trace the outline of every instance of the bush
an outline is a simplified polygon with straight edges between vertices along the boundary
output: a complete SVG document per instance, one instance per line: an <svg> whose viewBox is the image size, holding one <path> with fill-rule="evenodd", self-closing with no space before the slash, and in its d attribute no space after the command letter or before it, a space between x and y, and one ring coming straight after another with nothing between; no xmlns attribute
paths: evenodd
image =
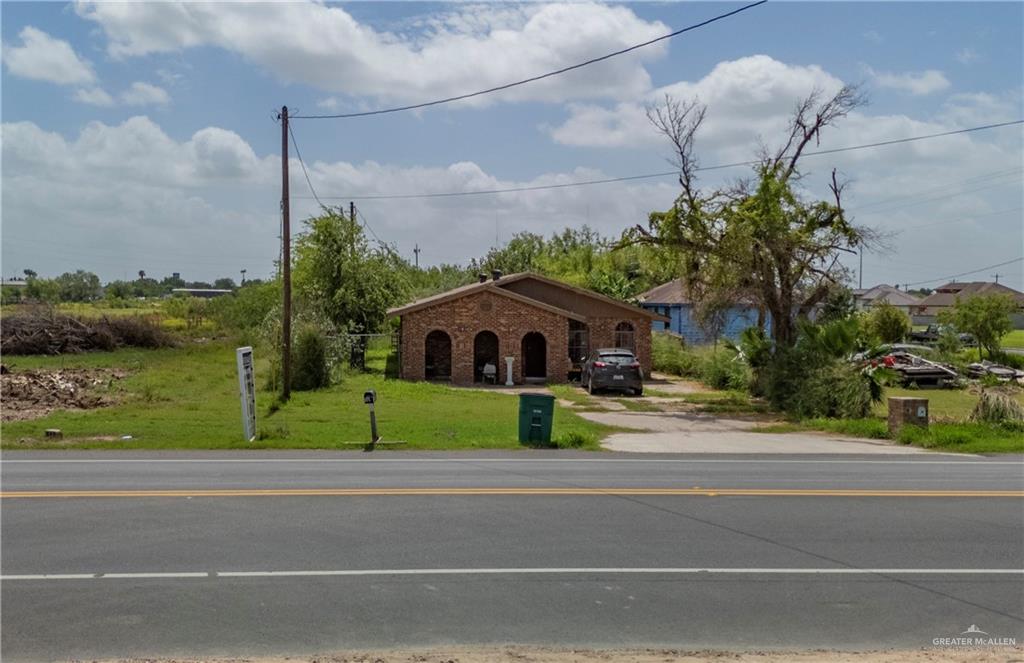
<svg viewBox="0 0 1024 663"><path fill-rule="evenodd" d="M1009 353L1005 351L1001 351L992 354L991 361L1019 370L1024 370L1024 355Z"/></svg>
<svg viewBox="0 0 1024 663"><path fill-rule="evenodd" d="M652 366L654 370L672 375L697 378L701 377L701 358L694 353L687 350L682 338L663 332L657 332L652 335Z"/></svg>
<svg viewBox="0 0 1024 663"><path fill-rule="evenodd" d="M330 372L327 357L327 343L322 333L313 326L304 326L297 335L294 350L293 368L291 378L292 388L298 391L312 390L330 386Z"/></svg>
<svg viewBox="0 0 1024 663"><path fill-rule="evenodd" d="M749 367L734 353L727 351L715 353L707 357L701 362L700 371L702 381L712 388L726 390L747 390L751 382L751 372Z"/></svg>
<svg viewBox="0 0 1024 663"><path fill-rule="evenodd" d="M984 390L981 395L970 416L971 421L985 423L1000 424L1006 422L1024 422L1024 406L1009 393L993 390Z"/></svg>
<svg viewBox="0 0 1024 663"><path fill-rule="evenodd" d="M552 441L552 446L558 448L579 448L596 444L596 438L590 434L574 431L570 431L555 437Z"/></svg>
<svg viewBox="0 0 1024 663"><path fill-rule="evenodd" d="M911 330L911 321L908 315L888 302L883 302L872 307L865 317L865 331L886 343L896 343L902 341Z"/></svg>

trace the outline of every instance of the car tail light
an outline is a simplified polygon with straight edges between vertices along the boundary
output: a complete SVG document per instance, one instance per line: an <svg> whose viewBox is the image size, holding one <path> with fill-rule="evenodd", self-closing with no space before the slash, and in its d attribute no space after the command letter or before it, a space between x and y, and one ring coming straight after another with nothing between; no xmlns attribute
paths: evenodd
<svg viewBox="0 0 1024 663"><path fill-rule="evenodd" d="M595 361L593 365L597 368L603 368L607 366L606 362L599 361Z"/></svg>
<svg viewBox="0 0 1024 663"><path fill-rule="evenodd" d="M628 367L633 368L638 368L640 367L640 363L638 362L634 362L630 364L629 363Z"/></svg>

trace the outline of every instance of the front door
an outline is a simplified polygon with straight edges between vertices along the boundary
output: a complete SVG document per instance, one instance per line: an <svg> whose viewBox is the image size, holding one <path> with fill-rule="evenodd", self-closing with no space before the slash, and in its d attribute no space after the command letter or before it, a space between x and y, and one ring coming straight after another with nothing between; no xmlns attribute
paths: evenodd
<svg viewBox="0 0 1024 663"><path fill-rule="evenodd" d="M522 349L523 374L524 378L538 378L542 379L546 377L546 341L543 335L537 332L530 332L523 337L521 351Z"/></svg>

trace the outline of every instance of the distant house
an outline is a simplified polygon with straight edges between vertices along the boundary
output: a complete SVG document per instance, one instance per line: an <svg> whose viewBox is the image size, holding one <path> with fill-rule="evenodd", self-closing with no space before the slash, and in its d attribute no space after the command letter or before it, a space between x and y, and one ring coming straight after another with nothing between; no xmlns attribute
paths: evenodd
<svg viewBox="0 0 1024 663"><path fill-rule="evenodd" d="M920 303L920 298L887 284L880 284L868 289L854 289L853 293L857 310L866 310L877 304L888 303L910 315L912 308Z"/></svg>
<svg viewBox="0 0 1024 663"><path fill-rule="evenodd" d="M656 287L640 295L638 299L644 309L668 318L668 322L654 321L651 328L655 331L670 331L683 337L688 344L706 344L714 341L713 332L703 328L697 323L693 302L687 293L682 279L677 279ZM744 329L758 325L758 308L748 303L738 302L727 310L723 327L718 338L736 339Z"/></svg>
<svg viewBox="0 0 1024 663"><path fill-rule="evenodd" d="M203 288L174 288L171 292L172 295L202 298L212 298L232 294L233 290L227 289Z"/></svg>
<svg viewBox="0 0 1024 663"><path fill-rule="evenodd" d="M979 296L997 294L1009 295L1015 300L1021 310L1017 315L1013 316L1015 326L1019 328L1024 325L1024 293L1008 287L1002 284L990 282L951 282L936 288L932 294L922 299L910 308L913 324L930 324L935 322L940 312L951 309L955 304L958 298L964 300Z"/></svg>
<svg viewBox="0 0 1024 663"><path fill-rule="evenodd" d="M388 315L400 318L399 366L402 379L443 381L461 385L492 381L503 384L509 380L507 358L512 358L511 381L516 384L527 382L565 382L584 358L598 348L619 347L634 351L646 375L651 371L651 322L663 319L655 313L587 290L532 273L521 273L504 276L496 270L489 279L482 275L479 281L389 310Z"/></svg>

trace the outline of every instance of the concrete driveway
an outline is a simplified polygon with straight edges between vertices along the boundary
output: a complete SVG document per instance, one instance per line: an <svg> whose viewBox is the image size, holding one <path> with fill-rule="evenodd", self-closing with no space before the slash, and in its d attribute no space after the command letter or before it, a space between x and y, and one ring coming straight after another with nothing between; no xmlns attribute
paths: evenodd
<svg viewBox="0 0 1024 663"><path fill-rule="evenodd" d="M847 437L826 433L776 433L756 431L759 421L725 418L708 414L681 412L618 412L577 412L579 416L604 424L639 431L614 434L605 439L602 446L613 451L658 453L767 453L794 454L912 454L933 453L917 447L898 445L886 441Z"/></svg>

